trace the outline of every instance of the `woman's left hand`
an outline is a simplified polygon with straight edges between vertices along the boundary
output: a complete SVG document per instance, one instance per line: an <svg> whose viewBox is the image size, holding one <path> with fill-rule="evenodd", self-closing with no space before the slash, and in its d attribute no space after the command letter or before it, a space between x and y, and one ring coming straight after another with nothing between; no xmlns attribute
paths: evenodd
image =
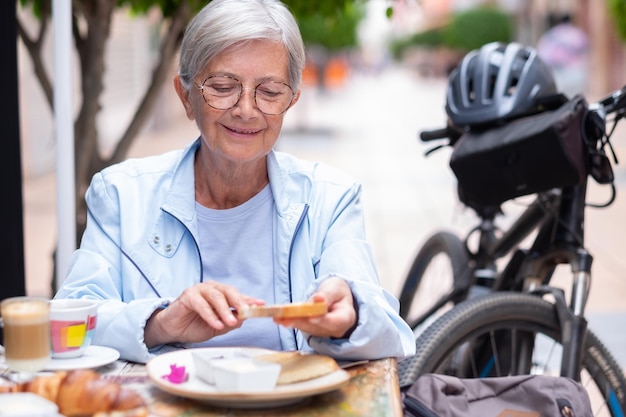
<svg viewBox="0 0 626 417"><path fill-rule="evenodd" d="M331 277L322 282L315 293L311 297L310 301L319 302L325 301L328 306L328 311L325 315L315 317L295 319L284 319L278 318L273 320L278 324L287 327L300 329L302 331L313 336L339 338L344 338L348 332L355 327L357 320L357 313L354 306L353 297L350 287L345 280L337 277Z"/></svg>

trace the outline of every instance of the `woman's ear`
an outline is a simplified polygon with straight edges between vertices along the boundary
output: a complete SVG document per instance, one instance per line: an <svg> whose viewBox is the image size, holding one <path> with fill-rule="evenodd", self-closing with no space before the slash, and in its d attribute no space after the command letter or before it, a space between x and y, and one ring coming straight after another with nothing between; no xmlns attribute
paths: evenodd
<svg viewBox="0 0 626 417"><path fill-rule="evenodd" d="M174 87L179 98L185 109L186 114L189 120L194 120L195 118L193 111L193 107L191 103L189 95L190 91L184 87L180 78L180 75L177 74L173 79Z"/></svg>
<svg viewBox="0 0 626 417"><path fill-rule="evenodd" d="M297 101L298 101L301 94L301 90L299 89L298 89L295 94L293 98L289 107L290 108L295 105Z"/></svg>

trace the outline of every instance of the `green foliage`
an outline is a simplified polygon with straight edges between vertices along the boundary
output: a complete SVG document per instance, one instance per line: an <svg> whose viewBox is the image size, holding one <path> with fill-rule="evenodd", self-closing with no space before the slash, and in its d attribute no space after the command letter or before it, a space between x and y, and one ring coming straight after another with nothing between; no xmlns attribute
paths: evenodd
<svg viewBox="0 0 626 417"><path fill-rule="evenodd" d="M386 16L389 20L390 19L393 17L393 7L389 6L391 7L387 7L386 12Z"/></svg>
<svg viewBox="0 0 626 417"><path fill-rule="evenodd" d="M158 7L166 18L172 16L178 5L184 2L188 3L193 12L197 11L210 0L123 0L116 0L117 7L123 7L128 6L133 13L140 15L147 13L152 7ZM51 9L51 0L19 0L22 7L30 6L35 16L40 18L44 6ZM77 3L83 3L88 5L93 4L94 0L72 0Z"/></svg>
<svg viewBox="0 0 626 417"><path fill-rule="evenodd" d="M443 29L433 29L416 33L406 38L397 40L392 42L389 47L392 55L395 59L401 59L404 50L413 46L417 45L429 48L437 47L443 45Z"/></svg>
<svg viewBox="0 0 626 417"><path fill-rule="evenodd" d="M335 51L351 47L356 46L358 42L357 35L357 26L364 16L364 10L362 2L358 1L345 1L342 7L332 2L334 9L328 9L324 14L323 9L318 10L310 9L306 14L301 10L296 16L305 44L310 45L320 45L331 51ZM309 4L319 4L316 2L302 2L301 0L300 5Z"/></svg>
<svg viewBox="0 0 626 417"><path fill-rule="evenodd" d="M299 23L304 41L308 44L319 44L332 50L356 45L356 27L363 16L362 5L363 0L283 0L294 15ZM199 10L211 0L117 0L118 6L129 6L134 13L145 14L151 7L158 6L165 17L170 17L181 2L187 2L194 13Z"/></svg>
<svg viewBox="0 0 626 417"><path fill-rule="evenodd" d="M454 15L449 24L443 27L417 33L407 38L394 41L390 46L392 54L396 59L401 58L403 51L412 46L421 46L430 48L439 47L445 47L458 50L467 51L478 48L487 43L495 41L511 42L513 34L513 26L510 17L495 7L479 6Z"/></svg>
<svg viewBox="0 0 626 417"><path fill-rule="evenodd" d="M357 45L356 28L364 14L362 6L364 0L283 0L295 16L300 26L303 38L306 44L317 44L325 47L330 50L336 50ZM194 13L205 5L209 0L117 0L119 6L129 6L134 13L145 14L151 7L158 6L165 17L171 16L181 2L186 1Z"/></svg>
<svg viewBox="0 0 626 417"><path fill-rule="evenodd" d="M608 2L609 14L613 19L615 23L617 31L622 40L626 41L626 0L609 0Z"/></svg>
<svg viewBox="0 0 626 417"><path fill-rule="evenodd" d="M331 16L335 14L337 10L345 9L356 2L361 2L361 0L282 0L289 8L296 17L298 19L316 15Z"/></svg>
<svg viewBox="0 0 626 417"><path fill-rule="evenodd" d="M30 5L32 7L33 13L39 20L42 16L42 11L45 4L50 10L51 8L50 0L19 0L20 5L24 8Z"/></svg>
<svg viewBox="0 0 626 417"><path fill-rule="evenodd" d="M331 15L337 10L355 2L355 0L282 0L288 6L295 16L308 16L316 14L327 15ZM212 0L117 0L118 6L130 5L133 10L137 12L147 12L151 7L156 6L163 10L165 15L169 16L174 9L182 2L189 3L191 10L198 10ZM30 0L31 1L43 1L41 0ZM28 0L21 0L22 1L30 1Z"/></svg>
<svg viewBox="0 0 626 417"><path fill-rule="evenodd" d="M444 31L438 29L434 29L414 34L410 39L411 42L415 44L420 44L429 47L433 47L438 46L442 44L445 36Z"/></svg>
<svg viewBox="0 0 626 417"><path fill-rule="evenodd" d="M443 41L445 45L456 49L460 49L468 51L478 48L487 43L496 41L509 42L512 40L513 29L511 20L508 15L496 8L492 7L476 7L456 15L443 33Z"/></svg>
<svg viewBox="0 0 626 417"><path fill-rule="evenodd" d="M201 9L209 1L205 0L117 0L118 7L128 6L132 12L138 15L146 14L152 7L158 7L161 11L164 17L171 17L177 8L182 2L186 2L193 14Z"/></svg>

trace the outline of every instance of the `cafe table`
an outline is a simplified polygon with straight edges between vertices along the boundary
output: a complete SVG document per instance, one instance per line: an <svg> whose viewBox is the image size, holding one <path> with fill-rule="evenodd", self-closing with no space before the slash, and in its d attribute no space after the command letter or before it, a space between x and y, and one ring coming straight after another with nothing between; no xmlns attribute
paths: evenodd
<svg viewBox="0 0 626 417"><path fill-rule="evenodd" d="M400 392L398 384L396 361L395 357L342 365L351 377L347 383L338 389L303 399L294 404L276 407L262 408L225 408L209 405L195 400L173 395L162 390L153 384L149 378L145 365L120 361L98 369L104 378L111 379L126 387L134 389L142 395L148 404L150 417L235 417L239 416L254 417L286 417L290 416L341 417L363 416L372 417L402 417Z"/></svg>
<svg viewBox="0 0 626 417"><path fill-rule="evenodd" d="M350 375L345 384L334 390L303 398L292 404L257 408L221 407L209 404L182 396L173 395L156 386L150 378L146 365L118 360L95 369L103 378L114 381L126 388L133 389L141 395L146 402L150 417L236 417L240 416L253 417L327 417L402 417L401 399L397 374L397 362L395 358L384 358L376 360L339 364ZM4 359L0 348L0 368L4 367Z"/></svg>

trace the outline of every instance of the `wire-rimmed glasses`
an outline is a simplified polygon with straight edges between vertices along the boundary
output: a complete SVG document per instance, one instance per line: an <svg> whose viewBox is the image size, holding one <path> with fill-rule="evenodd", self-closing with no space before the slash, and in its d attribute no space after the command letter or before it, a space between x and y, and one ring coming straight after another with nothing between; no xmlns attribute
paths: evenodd
<svg viewBox="0 0 626 417"><path fill-rule="evenodd" d="M235 106L239 101L244 89L252 89L244 87L240 81L233 77L222 75L209 76L201 85L195 84L202 92L203 97L206 104L213 108L220 110L227 110ZM289 85L278 81L267 81L257 85L254 89L254 98L256 106L262 113L269 115L278 115L284 113L292 103L295 93Z"/></svg>

